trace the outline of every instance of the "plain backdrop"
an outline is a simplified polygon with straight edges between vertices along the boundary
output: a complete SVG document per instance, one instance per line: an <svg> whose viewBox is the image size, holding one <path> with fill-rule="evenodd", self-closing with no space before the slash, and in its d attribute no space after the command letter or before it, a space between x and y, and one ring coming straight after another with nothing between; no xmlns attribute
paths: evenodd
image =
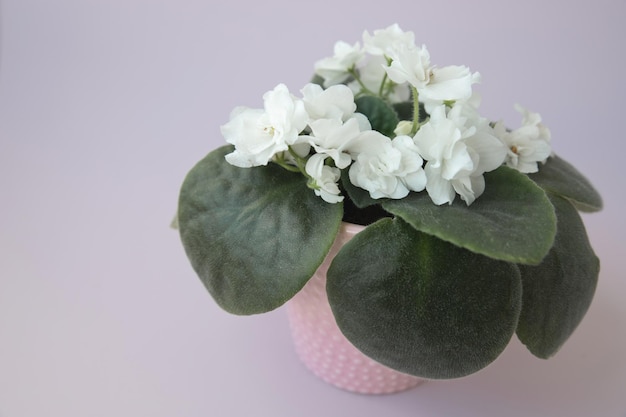
<svg viewBox="0 0 626 417"><path fill-rule="evenodd" d="M624 131L626 0L568 1L446 1L396 0L351 2L344 0L293 1L1 0L0 9L0 417L77 416L299 416L508 416L626 417L626 278L623 273L626 139ZM260 106L262 94L282 82L296 92L310 79L315 61L331 54L335 41L359 42L362 32L383 28L395 22L415 32L417 42L427 44L434 63L467 65L481 74L482 113L516 127L520 120L512 105L519 103L540 113L552 132L554 151L578 167L597 187L606 199L603 212L583 216L593 245L603 264L596 296L587 316L563 349L550 361L535 359L515 338L502 355L485 370L461 380L431 382L412 391L386 396L362 396L341 391L316 379L300 364L292 348L284 308L256 317L233 317L217 307L189 266L176 232L170 229L182 178L195 162L224 142L218 131L235 105Z"/></svg>

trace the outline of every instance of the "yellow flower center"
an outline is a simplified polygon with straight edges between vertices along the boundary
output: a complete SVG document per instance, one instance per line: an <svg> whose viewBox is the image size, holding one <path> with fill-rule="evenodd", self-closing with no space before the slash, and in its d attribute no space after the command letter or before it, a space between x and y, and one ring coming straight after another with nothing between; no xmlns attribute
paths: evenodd
<svg viewBox="0 0 626 417"><path fill-rule="evenodd" d="M263 130L266 134L270 136L274 136L275 132L275 128L272 126L266 126L268 127L264 127Z"/></svg>

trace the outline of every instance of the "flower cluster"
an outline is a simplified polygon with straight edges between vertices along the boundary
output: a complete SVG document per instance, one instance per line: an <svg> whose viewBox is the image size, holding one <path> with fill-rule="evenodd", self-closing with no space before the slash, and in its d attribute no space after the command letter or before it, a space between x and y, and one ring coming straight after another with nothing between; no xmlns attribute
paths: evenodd
<svg viewBox="0 0 626 417"><path fill-rule="evenodd" d="M324 293L338 328L350 343L372 360L408 375L431 379L461 378L484 368L500 355L514 335L536 356L545 359L555 354L584 317L597 286L600 263L592 248L579 213L601 210L603 198L575 167L551 151L550 134L538 115L518 106L522 125L510 130L503 122L482 117L474 87L481 75L464 66L435 66L426 47L415 43L414 34L393 26L363 35L361 43L337 42L332 56L316 61L313 80L295 92L280 84L264 94L262 108L237 107L221 130L228 144L216 148L196 163L186 176L179 195L176 222L190 264L219 306L232 314L247 315L269 312L292 300L314 277L325 276Z"/></svg>
<svg viewBox="0 0 626 417"><path fill-rule="evenodd" d="M458 194L468 206L483 193L485 186L483 174L505 164L524 173L537 172L539 163L545 162L551 154L550 132L541 122L540 116L517 106L523 117L522 126L515 130L508 130L502 122L492 123L478 113L479 99L472 89L472 85L480 81L480 75L472 72L465 66L438 67L431 63L430 55L426 47L416 45L413 33L404 31L396 24L385 29L363 34L363 45L336 42L333 56L319 60L315 65L315 73L319 82L305 85L297 98L283 83L264 94L264 109L238 107L232 113L229 122L222 126L222 133L227 142L235 146L234 151L226 156L228 163L240 167L252 167L276 163L288 170L302 173L315 193L329 203L342 202L341 171L347 169L350 183L367 191L373 199L387 198L400 199L412 192L426 191L435 204L451 204ZM374 116L360 109L357 103L361 97L374 97L393 117L395 128L391 133L380 129L373 120ZM401 117L395 105L410 103L410 117Z"/></svg>

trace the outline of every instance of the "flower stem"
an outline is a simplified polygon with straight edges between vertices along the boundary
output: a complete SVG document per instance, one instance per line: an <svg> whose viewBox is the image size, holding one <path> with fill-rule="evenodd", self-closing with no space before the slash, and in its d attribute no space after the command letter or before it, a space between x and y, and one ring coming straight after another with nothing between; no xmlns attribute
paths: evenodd
<svg viewBox="0 0 626 417"><path fill-rule="evenodd" d="M413 99L413 118L411 132L411 136L415 135L420 128L419 115L419 94L417 90L413 85L411 88Z"/></svg>
<svg viewBox="0 0 626 417"><path fill-rule="evenodd" d="M290 154L294 159L296 163L298 171L302 173L307 179L311 178L307 173L305 168L306 166L306 162L307 158L302 157L294 151L292 147L290 145L288 149L288 150Z"/></svg>
<svg viewBox="0 0 626 417"><path fill-rule="evenodd" d="M296 162L297 166L292 165L287 162L285 158L284 153L281 153L276 155L273 162L277 164L288 171L292 172L296 172L298 173L302 172L302 169L299 163L297 158L301 158L296 154L295 154L294 158L296 158ZM292 156L296 152L292 152L290 147L289 149Z"/></svg>
<svg viewBox="0 0 626 417"><path fill-rule="evenodd" d="M379 88L378 96L382 98L384 95L384 89L388 76L386 72L385 73Z"/></svg>
<svg viewBox="0 0 626 417"><path fill-rule="evenodd" d="M277 160L275 161L273 161L283 168L291 172L295 172L300 173L301 171L298 167L291 165L283 161Z"/></svg>
<svg viewBox="0 0 626 417"><path fill-rule="evenodd" d="M375 93L365 86L365 85L361 80L357 72L353 66L352 68L348 69L348 73L354 77L354 78L358 83L363 91L368 94L372 95L376 95L376 93Z"/></svg>
<svg viewBox="0 0 626 417"><path fill-rule="evenodd" d="M379 97L384 98L388 96L392 89L394 84L391 80L389 83L389 85L387 85L387 91L385 91L385 87L388 79L388 73L385 71L379 90ZM386 56L385 57L387 63L387 67L389 67L393 61L392 59Z"/></svg>

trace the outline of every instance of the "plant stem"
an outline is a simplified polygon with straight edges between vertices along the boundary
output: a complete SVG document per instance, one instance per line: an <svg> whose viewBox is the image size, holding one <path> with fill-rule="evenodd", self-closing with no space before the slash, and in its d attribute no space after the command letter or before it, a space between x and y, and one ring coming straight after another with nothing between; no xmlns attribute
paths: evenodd
<svg viewBox="0 0 626 417"><path fill-rule="evenodd" d="M415 135L420 128L419 115L419 94L417 90L413 85L411 88L413 99L413 118L411 132L411 136Z"/></svg>
<svg viewBox="0 0 626 417"><path fill-rule="evenodd" d="M285 162L280 160L275 160L277 161L273 161L283 168L291 172L293 172L300 173L301 171L298 167L291 165Z"/></svg>
<svg viewBox="0 0 626 417"><path fill-rule="evenodd" d="M296 162L297 166L292 165L288 163L287 162L284 156L284 153L278 154L276 156L273 162L277 164L283 168L291 172L295 172L299 173L303 172L299 162L298 161L299 156L293 152L292 153L291 148L289 148L289 151L292 156L295 154L294 158L296 158Z"/></svg>
<svg viewBox="0 0 626 417"><path fill-rule="evenodd" d="M388 78L388 74L385 69L385 72L382 81L379 88L379 92L378 94L380 98L384 98L386 99L393 89L393 88L395 84L393 81L389 81L389 83L387 83ZM388 67L392 64L393 60L389 57L385 56L386 62ZM386 88L387 86L386 91L385 90L385 86Z"/></svg>
<svg viewBox="0 0 626 417"><path fill-rule="evenodd" d="M375 96L376 94L365 86L365 85L361 80L357 72L354 67L353 67L348 70L349 74L353 76L360 86L362 90L368 94L373 95Z"/></svg>
<svg viewBox="0 0 626 417"><path fill-rule="evenodd" d="M302 157L295 152L291 146L290 147L289 145L288 150L290 154L294 159L296 163L298 169L305 177L310 178L310 177L306 172L305 168L306 164L306 159Z"/></svg>
<svg viewBox="0 0 626 417"><path fill-rule="evenodd" d="M379 97L383 98L385 84L387 80L388 76L386 72L385 73L379 88L379 94L378 92Z"/></svg>

